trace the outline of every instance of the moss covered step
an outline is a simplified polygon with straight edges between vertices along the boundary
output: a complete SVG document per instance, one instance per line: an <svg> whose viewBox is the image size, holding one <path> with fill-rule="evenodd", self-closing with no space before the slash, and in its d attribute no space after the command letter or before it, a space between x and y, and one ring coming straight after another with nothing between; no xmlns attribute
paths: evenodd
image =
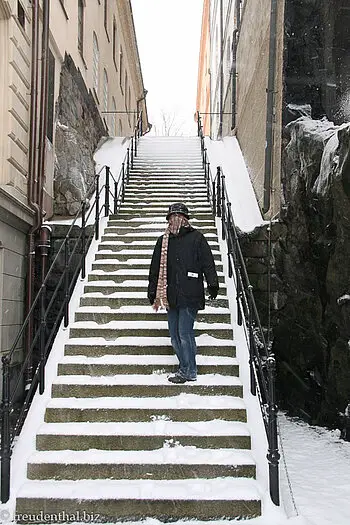
<svg viewBox="0 0 350 525"><path fill-rule="evenodd" d="M52 385L52 397L113 397L117 396L138 397L164 397L177 395L181 392L188 393L208 395L229 395L242 397L243 393L242 385L238 377L231 376L231 377L212 374L206 374L198 377L196 381L187 382L180 385L169 382L166 374L156 374L146 375L137 374L133 375L124 375L107 377L87 376L83 375L69 376L57 376Z"/></svg>
<svg viewBox="0 0 350 525"><path fill-rule="evenodd" d="M65 346L65 355L78 355L92 357L97 357L107 355L121 355L125 354L132 355L173 355L174 351L170 343L170 337L156 338L152 337L148 338L138 336L134 334L130 337L122 337L113 342L107 343L103 338L94 338L89 340L82 338L71 339ZM198 355L209 356L219 356L236 357L236 348L232 340L218 339L207 336L196 337Z"/></svg>
<svg viewBox="0 0 350 525"><path fill-rule="evenodd" d="M73 480L96 479L152 479L156 480L198 478L212 479L219 477L246 477L255 478L256 468L250 452L245 450L238 451L234 449L218 450L195 449L191 447L182 447L178 454L172 447L165 447L159 450L145 451L95 451L92 458L90 451L62 451L58 457L56 451L40 451L31 455L27 468L28 479L50 479Z"/></svg>
<svg viewBox="0 0 350 525"><path fill-rule="evenodd" d="M107 307L100 307L94 306L80 307L75 314L75 321L91 321L98 324L106 324L112 321L157 321L167 319L167 315L165 311L161 311L156 314L149 304L148 306L126 306L114 310ZM224 308L221 309L208 307L206 310L199 311L197 315L197 322L218 323L230 323L231 318L230 311Z"/></svg>
<svg viewBox="0 0 350 525"><path fill-rule="evenodd" d="M142 233L131 235L133 234L128 234L122 235L119 233L112 232L109 228L107 228L101 238L102 242L103 241L113 240L126 243L135 243L139 241L142 241L155 244L159 236L163 235L165 228L156 232ZM215 233L205 234L206 239L214 243L218 244L218 237Z"/></svg>
<svg viewBox="0 0 350 525"><path fill-rule="evenodd" d="M122 355L108 355L94 358L85 356L65 356L58 365L58 375L80 375L103 376L110 376L126 374L143 374L170 373L176 371L178 367L176 356L152 355L145 356L120 354ZM213 356L214 357L198 355L197 358L198 375L209 374L214 374L238 376L239 372L239 368L237 360L231 357Z"/></svg>
<svg viewBox="0 0 350 525"><path fill-rule="evenodd" d="M119 234L122 238L126 235L134 235L141 236L151 234L154 232L161 234L164 232L166 225L165 219L164 222L157 224L150 224L146 227L141 228L139 227L124 226L120 225L115 225L115 221L109 221L105 231ZM215 227L207 224L201 227L197 226L203 234L212 234L217 236L217 231Z"/></svg>
<svg viewBox="0 0 350 525"><path fill-rule="evenodd" d="M145 293L131 292L118 292L112 295L103 295L98 292L96 293L86 294L81 297L80 302L80 307L89 306L94 306L98 307L107 306L111 308L117 308L125 306L151 306ZM222 298L217 298L215 301L215 305L222 308L228 308L228 299Z"/></svg>
<svg viewBox="0 0 350 525"><path fill-rule="evenodd" d="M99 281L113 281L119 283L126 281L130 281L148 279L148 273L149 273L147 269L138 269L134 268L129 270L128 269L124 270L124 269L113 272L112 271L108 272L101 270L96 270L89 273L88 278L88 282ZM219 284L223 284L225 281L224 275L218 275Z"/></svg>
<svg viewBox="0 0 350 525"><path fill-rule="evenodd" d="M169 333L167 321L151 321L146 323L139 321L112 321L106 325L95 325L90 322L75 322L70 325L70 337L73 338L101 337L107 340L114 340L121 337L135 336L142 337L167 337ZM233 331L231 325L227 324L209 323L202 323L198 322L195 326L195 335L198 336L208 334L219 339L229 339L233 338Z"/></svg>
<svg viewBox="0 0 350 525"><path fill-rule="evenodd" d="M179 422L173 421L155 420L150 422L115 422L97 423L93 422L83 423L44 423L39 427L36 438L37 450L86 450L90 449L105 450L152 450L168 446L194 446L200 448L221 449L226 448L247 449L251 448L251 439L249 429L245 422L220 420L210 421Z"/></svg>
<svg viewBox="0 0 350 525"><path fill-rule="evenodd" d="M92 270L115 271L122 269L132 269L130 268L147 270L149 271L151 260L146 258L144 259L135 259L131 262L114 260L112 259L108 260L99 260L95 261L92 265ZM216 270L219 272L223 272L223 264L216 262Z"/></svg>
<svg viewBox="0 0 350 525"><path fill-rule="evenodd" d="M100 245L98 246L98 250L95 255L95 260L106 259L115 259L123 262L133 260L137 258L142 259L152 257L153 249L141 249L137 250L134 248L124 249L116 251L106 248L106 245ZM221 262L221 256L220 252L214 251L213 255L215 262Z"/></svg>
<svg viewBox="0 0 350 525"><path fill-rule="evenodd" d="M24 523L36 515L39 521L30 521L30 523L41 523L40 514L62 514L62 508L66 515L88 516L92 522L97 518L102 522L115 522L117 516L119 521L141 521L145 516L167 522L185 519L212 520L226 518L251 518L261 514L260 494L255 480L247 478L218 478L206 480L166 480L97 480L79 483L72 481L63 484L59 481L29 481L22 486L17 497L16 515L23 517L19 523Z"/></svg>
<svg viewBox="0 0 350 525"><path fill-rule="evenodd" d="M148 422L154 420L175 421L180 422L221 420L246 422L247 418L245 405L243 399L230 396L201 396L194 394L181 394L176 396L161 398L130 398L126 397L116 398L91 398L87 399L71 398L54 398L49 401L45 413L45 422Z"/></svg>

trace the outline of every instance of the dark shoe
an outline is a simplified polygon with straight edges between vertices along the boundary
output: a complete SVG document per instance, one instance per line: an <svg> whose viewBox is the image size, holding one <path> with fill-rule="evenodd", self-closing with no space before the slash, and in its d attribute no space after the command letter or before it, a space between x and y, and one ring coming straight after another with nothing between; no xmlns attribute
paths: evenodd
<svg viewBox="0 0 350 525"><path fill-rule="evenodd" d="M175 374L175 375L168 377L168 381L173 383L176 384L182 384L186 382L188 380L182 376L178 374Z"/></svg>

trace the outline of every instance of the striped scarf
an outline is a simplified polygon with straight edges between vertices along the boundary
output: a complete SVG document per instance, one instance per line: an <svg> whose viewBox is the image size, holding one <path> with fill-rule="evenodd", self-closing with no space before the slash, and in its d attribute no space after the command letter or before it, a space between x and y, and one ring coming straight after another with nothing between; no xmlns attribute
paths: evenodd
<svg viewBox="0 0 350 525"><path fill-rule="evenodd" d="M156 297L153 306L154 310L163 309L169 309L169 305L167 299L167 257L169 237L170 233L178 235L181 227L189 227L190 225L188 219L181 214L171 214L168 222L168 226L163 236L162 242L159 273L157 286Z"/></svg>

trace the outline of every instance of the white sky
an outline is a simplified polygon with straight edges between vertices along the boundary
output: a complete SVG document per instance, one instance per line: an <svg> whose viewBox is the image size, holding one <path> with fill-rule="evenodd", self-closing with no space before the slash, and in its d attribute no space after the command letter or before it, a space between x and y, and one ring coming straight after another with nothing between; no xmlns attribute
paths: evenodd
<svg viewBox="0 0 350 525"><path fill-rule="evenodd" d="M161 134L161 114L176 116L175 126L181 130L178 134L189 135L196 135L196 128L193 116L195 112L201 23L203 0L132 0L132 5L137 38L145 88L148 90L147 101L149 120L157 129L157 134Z"/></svg>

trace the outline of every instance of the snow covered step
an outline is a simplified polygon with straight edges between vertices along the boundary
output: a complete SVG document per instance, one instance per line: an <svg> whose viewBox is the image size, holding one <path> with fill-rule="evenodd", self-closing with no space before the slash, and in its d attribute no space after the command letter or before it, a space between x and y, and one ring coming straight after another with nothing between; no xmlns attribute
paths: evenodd
<svg viewBox="0 0 350 525"><path fill-rule="evenodd" d="M136 227L131 226L123 225L114 221L109 220L105 232L118 233L123 239L125 235L136 235L141 236L160 232L160 236L163 234L166 228L166 222L164 217L163 222L159 224L154 224L152 223ZM207 224L200 227L200 231L206 236L208 235L213 235L217 237L217 232L216 227L212 224Z"/></svg>
<svg viewBox="0 0 350 525"><path fill-rule="evenodd" d="M247 422L246 410L243 399L230 396L210 396L182 393L176 396L160 398L109 397L99 398L54 398L50 400L46 408L45 417L45 422L133 422L150 421L154 420L189 421L208 421L218 419L229 421Z"/></svg>
<svg viewBox="0 0 350 525"><path fill-rule="evenodd" d="M88 337L101 337L107 340L114 340L120 337L126 337L134 335L146 337L165 337L169 334L167 321L151 321L147 322L133 321L112 321L104 325L98 325L97 323L80 321L82 322L75 322L70 325L70 337L73 338L77 337L81 338ZM226 339L233 338L233 331L231 325L227 323L196 323L195 328L195 334L198 336L203 334L209 334L220 339Z"/></svg>
<svg viewBox="0 0 350 525"><path fill-rule="evenodd" d="M163 447L162 449L147 451L95 451L92 457L91 451L62 451L58 456L56 451L43 451L34 453L29 459L27 470L28 479L50 479L73 480L96 479L147 479L162 480L171 479L202 478L209 479L221 477L243 477L254 478L256 474L256 468L250 452L246 450L224 449L213 450L199 449L192 447Z"/></svg>
<svg viewBox="0 0 350 525"><path fill-rule="evenodd" d="M84 293L100 292L107 296L114 293L123 291L138 292L143 293L145 298L147 295L147 291L148 281L126 280L120 283L115 283L114 281L104 280L100 280L98 281L92 281L84 287ZM216 302L223 298L227 300L227 290L225 284L221 284L220 287L218 296ZM213 303L219 305L219 304L220 303Z"/></svg>
<svg viewBox="0 0 350 525"><path fill-rule="evenodd" d="M122 520L141 520L145 517L162 518L162 522L193 518L206 520L211 519L253 517L261 514L261 494L256 480L245 478L194 479L185 480L97 480L80 482L48 481L29 481L22 486L18 494L16 510L17 515L40 516L40 512L47 514L76 515L80 513L79 521L99 521L111 523Z"/></svg>
<svg viewBox="0 0 350 525"><path fill-rule="evenodd" d="M154 374L175 372L178 367L176 356L152 355L146 356L121 354L119 355L110 355L97 357L79 356L65 356L62 361L58 364L58 375L76 375L105 376L128 374L132 375L137 374ZM238 364L235 358L217 356L213 357L198 356L197 361L198 375L214 374L238 376L239 370Z"/></svg>
<svg viewBox="0 0 350 525"><path fill-rule="evenodd" d="M128 248L132 247L136 248L141 247L141 249L148 248L154 248L157 239L152 239L148 240L141 237L134 240L131 238L125 238L121 239L118 235L112 233L107 235L103 234L101 237L101 241L100 245L104 246L106 244L113 244L113 246L119 246L122 248ZM219 245L218 241L212 238L208 238L208 243L212 250L219 251Z"/></svg>
<svg viewBox="0 0 350 525"><path fill-rule="evenodd" d="M109 295L104 294L98 291L94 293L84 293L80 299L80 306L98 306L96 307L107 306L110 308L118 308L126 306L145 306L150 308L149 300L144 292L116 292ZM221 308L228 308L229 304L228 299L224 297L219 297L214 300L210 302Z"/></svg>
<svg viewBox="0 0 350 525"><path fill-rule="evenodd" d="M99 324L106 324L112 321L134 321L138 320L147 322L152 321L167 320L167 315L165 311L154 312L150 305L146 306L126 306L116 309L112 309L108 307L102 307L92 306L80 307L75 314L75 321L90 321ZM204 311L199 311L197 317L197 322L216 323L222 322L225 323L230 323L231 318L229 310L222 308L211 308L207 307Z"/></svg>
<svg viewBox="0 0 350 525"><path fill-rule="evenodd" d="M181 422L161 419L155 419L150 422L110 422L100 423L96 422L44 423L38 428L36 442L38 450L87 450L91 449L102 450L153 450L168 446L188 446L209 449L233 448L238 449L251 449L251 439L249 429L246 422L218 420Z"/></svg>
<svg viewBox="0 0 350 525"><path fill-rule="evenodd" d="M118 283L122 283L126 281L138 281L149 278L147 270L135 269L136 274L130 273L123 273L128 271L127 269L125 270L118 270L115 272L110 272L102 270L96 270L88 275L88 282L108 281ZM224 276L218 276L219 284L224 284ZM147 272L147 273L138 273L142 271ZM116 273L119 271L121 273Z"/></svg>
<svg viewBox="0 0 350 525"><path fill-rule="evenodd" d="M143 375L139 374L131 375L99 376L88 376L84 375L68 376L57 376L52 385L52 397L79 397L83 398L90 397L132 396L139 397L163 397L177 395L181 392L189 392L194 394L215 395L229 395L241 397L243 392L240 380L234 376L222 376L218 374L206 374L198 377L197 381L189 382L180 385L169 382L167 374L149 374Z"/></svg>
<svg viewBox="0 0 350 525"><path fill-rule="evenodd" d="M134 355L148 355L152 354L163 355L173 355L174 352L170 343L170 338L168 333L166 337L140 337L135 333L129 337L120 337L112 342L107 342L103 337L79 338L71 339L65 346L65 355L97 356L123 354ZM211 335L205 334L196 337L197 350L199 355L208 356L222 356L235 357L236 353L235 346L232 339L220 339L216 338Z"/></svg>

